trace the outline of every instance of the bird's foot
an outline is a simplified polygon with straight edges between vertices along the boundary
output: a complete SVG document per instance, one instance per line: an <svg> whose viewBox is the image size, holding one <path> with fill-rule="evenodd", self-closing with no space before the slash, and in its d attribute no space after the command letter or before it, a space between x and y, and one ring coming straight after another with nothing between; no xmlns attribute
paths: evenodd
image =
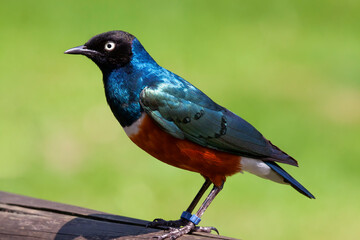
<svg viewBox="0 0 360 240"><path fill-rule="evenodd" d="M218 230L216 228L212 227L205 227L195 226L194 223L190 222L188 222L184 227L180 228L176 228L170 227L170 232L156 237L158 240L162 240L167 238L172 239L176 239L188 233L197 232L202 232L209 233L212 231L218 232L216 233L219 234Z"/></svg>
<svg viewBox="0 0 360 240"><path fill-rule="evenodd" d="M167 221L163 219L159 218L157 218L153 220L154 221L149 223L145 226L148 227L164 227L168 229L173 228L180 228L181 226L185 226L189 221L185 219L173 220Z"/></svg>

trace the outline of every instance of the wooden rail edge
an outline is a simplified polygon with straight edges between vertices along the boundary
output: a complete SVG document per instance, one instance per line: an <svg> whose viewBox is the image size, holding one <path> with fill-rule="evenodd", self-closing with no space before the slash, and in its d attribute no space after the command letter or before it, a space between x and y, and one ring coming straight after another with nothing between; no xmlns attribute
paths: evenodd
<svg viewBox="0 0 360 240"><path fill-rule="evenodd" d="M0 239L4 240L9 239L52 239L56 240L79 239L102 239L106 240L129 239L154 239L153 237L163 234L165 230L145 227L148 221L110 214L89 209L38 199L0 191ZM225 237L212 234L198 233L194 233L183 236L179 239L195 239L204 240L206 239L233 240L234 238Z"/></svg>

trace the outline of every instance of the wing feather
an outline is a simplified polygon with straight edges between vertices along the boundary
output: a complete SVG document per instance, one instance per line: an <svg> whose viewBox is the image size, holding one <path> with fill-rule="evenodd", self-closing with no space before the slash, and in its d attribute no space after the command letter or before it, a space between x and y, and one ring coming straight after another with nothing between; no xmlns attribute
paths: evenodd
<svg viewBox="0 0 360 240"><path fill-rule="evenodd" d="M218 105L199 90L195 88L180 89L164 84L144 88L140 94L140 103L145 112L165 131L177 138L189 140L200 145L227 152L243 156L285 163L297 166L297 162L291 157L272 144L266 139L251 125L243 119L226 109Z"/></svg>

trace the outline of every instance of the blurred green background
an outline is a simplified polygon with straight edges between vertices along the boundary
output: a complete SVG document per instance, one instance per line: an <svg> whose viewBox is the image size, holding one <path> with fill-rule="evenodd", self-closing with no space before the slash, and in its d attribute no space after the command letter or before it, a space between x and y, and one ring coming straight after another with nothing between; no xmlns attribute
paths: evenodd
<svg viewBox="0 0 360 240"><path fill-rule="evenodd" d="M201 225L216 225L221 234L244 239L354 239L360 236L360 61L360 2L355 0L341 1L324 0L312 1L190 1L67 1L0 1L0 190L71 204L137 218L151 220L157 217L176 220L193 198L203 182L200 175L174 168L154 159L139 149L128 139L106 104L100 72L94 64L84 57L63 55L66 49L83 44L93 35L114 29L125 30L135 35L159 64L185 78L218 102L249 121L274 143L299 160L300 168L283 166L316 196L317 200L309 200L289 187L273 183L245 173L228 178L225 188L205 214Z"/></svg>

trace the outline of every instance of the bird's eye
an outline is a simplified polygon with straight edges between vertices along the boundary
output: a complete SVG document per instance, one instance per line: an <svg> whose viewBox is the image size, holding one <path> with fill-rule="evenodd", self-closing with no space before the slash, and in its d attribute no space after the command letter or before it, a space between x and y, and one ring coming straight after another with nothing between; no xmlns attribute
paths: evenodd
<svg viewBox="0 0 360 240"><path fill-rule="evenodd" d="M115 47L115 43L111 41L110 41L106 43L105 46L105 50L108 51L112 51Z"/></svg>

